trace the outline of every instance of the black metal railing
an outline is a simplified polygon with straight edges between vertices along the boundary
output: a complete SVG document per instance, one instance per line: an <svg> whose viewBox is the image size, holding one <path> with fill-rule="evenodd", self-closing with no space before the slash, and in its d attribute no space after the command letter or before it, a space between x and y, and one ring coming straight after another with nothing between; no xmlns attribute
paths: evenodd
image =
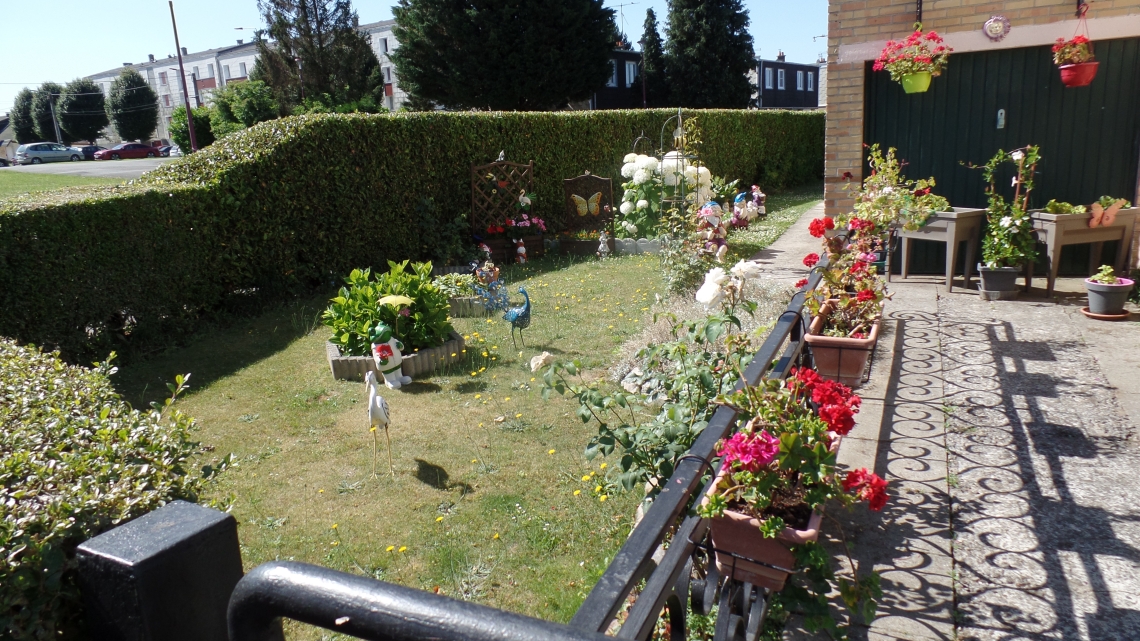
<svg viewBox="0 0 1140 641"><path fill-rule="evenodd" d="M711 463L717 443L736 427L736 412L722 405L686 455L680 459L673 473L568 625L557 624L303 563L271 562L258 567L240 581L229 604L230 641L267 641L281 639L279 619L285 617L364 639L410 641L428 638L443 641L510 641L541 638L565 641L603 638L635 588L645 582L616 633L617 638L648 640L664 610L668 612L672 641L686 640L686 612L690 603L705 614L718 596L723 607L732 599L749 599L750 585L721 586L703 542L709 521L685 512L717 471ZM805 298L819 283L826 258L810 273L807 285L795 294L748 366L737 389L768 379L783 379L803 357L807 324L804 307ZM728 624L748 630L751 639L765 612L762 600L759 607ZM695 560L708 559L708 573L703 580L691 580ZM737 632L720 633L719 618L717 639L735 638ZM662 556L657 553L671 532L670 543Z"/></svg>

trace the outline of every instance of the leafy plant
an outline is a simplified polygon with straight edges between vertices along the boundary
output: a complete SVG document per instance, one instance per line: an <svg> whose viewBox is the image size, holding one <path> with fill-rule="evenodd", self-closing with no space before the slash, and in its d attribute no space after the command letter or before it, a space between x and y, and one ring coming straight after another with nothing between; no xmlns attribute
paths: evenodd
<svg viewBox="0 0 1140 641"><path fill-rule="evenodd" d="M389 262L389 272L376 275L373 280L371 269L353 270L345 280L348 286L342 287L322 316L322 322L333 330L332 342L338 345L342 353L361 356L370 352L369 333L380 321L393 329L394 336L412 351L442 345L453 330L448 317L449 309L448 296L432 283L430 262L413 264L411 273L407 272L408 260L401 263ZM379 300L387 296L405 296L413 302L408 306L380 305Z"/></svg>
<svg viewBox="0 0 1140 641"><path fill-rule="evenodd" d="M856 218L871 221L875 227L868 231L873 234L882 235L893 229L913 231L923 226L932 213L949 210L949 202L944 198L931 193L936 184L934 178L907 181L901 174L902 165L897 158L895 148L889 148L885 156L876 142L869 149L868 161L872 172L864 180L860 189L855 195L854 212L840 218L840 224L845 225L852 219Z"/></svg>
<svg viewBox="0 0 1140 641"><path fill-rule="evenodd" d="M1054 199L1048 202L1045 207L1045 212L1056 215L1077 214L1082 214L1087 213L1087 208L1082 205L1075 205L1065 202L1060 202Z"/></svg>
<svg viewBox="0 0 1140 641"><path fill-rule="evenodd" d="M193 108L190 115L193 119L195 140L199 150L213 144L215 137L213 129L213 121L214 109L208 106ZM186 107L183 105L175 108L171 114L170 133L172 141L186 154L193 153L189 133L189 124Z"/></svg>
<svg viewBox="0 0 1140 641"><path fill-rule="evenodd" d="M991 268L1020 266L1036 258L1036 242L1028 212L1029 198L1034 186L1033 176L1037 164L1040 160L1039 147L1031 145L1008 152L1000 150L983 166L967 165L973 168L980 168L987 183L986 192L988 198L986 235L983 241L983 260L986 266ZM1016 174L1011 181L1014 189L1013 199L1008 203L998 190L994 179L999 166L1006 162L1016 165Z"/></svg>
<svg viewBox="0 0 1140 641"><path fill-rule="evenodd" d="M1121 280L1116 276L1113 268L1108 265L1102 265L1097 273L1088 279L1090 281L1102 284L1111 285L1120 284Z"/></svg>
<svg viewBox="0 0 1140 641"><path fill-rule="evenodd" d="M1094 60L1089 37L1079 34L1068 40L1059 37L1052 48L1054 62L1056 66L1086 63Z"/></svg>
<svg viewBox="0 0 1140 641"><path fill-rule="evenodd" d="M475 295L475 276L471 274L448 273L434 278L432 283L450 298L459 297L467 297Z"/></svg>
<svg viewBox="0 0 1140 641"><path fill-rule="evenodd" d="M187 377L177 376L166 402L146 411L133 410L115 391L108 377L115 372L110 359L91 368L69 366L55 355L0 338L0 383L4 401L0 403L0 538L0 637L21 641L42 641L75 637L82 632L82 602L76 578L75 548L80 542L179 498L196 501L204 479L225 467L230 460L195 471L189 462L201 449L189 438L195 422L172 405L187 387Z"/></svg>
<svg viewBox="0 0 1140 641"><path fill-rule="evenodd" d="M420 248L419 255L427 258L435 263L445 265L466 263L476 257L476 252L471 243L470 227L466 210L448 214L441 211L433 197L421 197L415 208L416 217L418 221L419 233L417 237Z"/></svg>

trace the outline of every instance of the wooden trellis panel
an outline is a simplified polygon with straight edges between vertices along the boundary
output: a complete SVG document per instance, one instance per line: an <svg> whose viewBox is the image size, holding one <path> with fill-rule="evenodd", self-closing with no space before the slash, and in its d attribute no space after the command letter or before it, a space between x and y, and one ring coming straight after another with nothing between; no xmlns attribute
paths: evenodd
<svg viewBox="0 0 1140 641"><path fill-rule="evenodd" d="M471 177L472 197L472 229L479 236L491 225L504 225L505 221L518 215L518 199L523 190L528 194L533 194L533 161L523 164L506 161L498 161L485 165L472 167Z"/></svg>
<svg viewBox="0 0 1140 641"><path fill-rule="evenodd" d="M565 216L562 229L570 231L587 230L606 230L612 232L614 213L612 179L598 176L586 172L584 175L562 181L564 185ZM577 196L587 202L584 216L580 209L580 204L572 196Z"/></svg>

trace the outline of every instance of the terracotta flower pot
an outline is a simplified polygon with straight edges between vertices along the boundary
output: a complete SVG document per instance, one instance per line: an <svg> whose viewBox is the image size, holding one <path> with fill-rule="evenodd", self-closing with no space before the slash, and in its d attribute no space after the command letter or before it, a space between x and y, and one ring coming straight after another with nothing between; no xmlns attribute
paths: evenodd
<svg viewBox="0 0 1140 641"><path fill-rule="evenodd" d="M822 332L827 319L833 308L832 302L828 301L822 307L819 315L813 319L805 340L811 348L814 362L814 367L823 379L837 381L854 389L861 385L863 372L878 339L880 323L877 319L873 324L867 338L860 339L823 336Z"/></svg>
<svg viewBox="0 0 1140 641"><path fill-rule="evenodd" d="M1089 85L1095 77L1098 70L1099 62L1094 61L1088 62L1059 66L1062 83L1067 87L1081 87Z"/></svg>
<svg viewBox="0 0 1140 641"><path fill-rule="evenodd" d="M905 93L909 94L926 92L931 84L932 76L930 72L918 72L902 76L901 83Z"/></svg>

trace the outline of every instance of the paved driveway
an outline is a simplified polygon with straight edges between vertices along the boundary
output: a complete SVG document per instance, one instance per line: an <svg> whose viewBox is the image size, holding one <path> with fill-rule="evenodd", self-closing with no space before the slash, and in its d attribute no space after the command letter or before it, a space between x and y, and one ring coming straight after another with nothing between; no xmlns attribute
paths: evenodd
<svg viewBox="0 0 1140 641"><path fill-rule="evenodd" d="M58 162L35 165L14 166L0 171L71 175L89 177L117 178L134 179L140 175L172 160L172 158L159 157L147 159L101 160L70 162Z"/></svg>

